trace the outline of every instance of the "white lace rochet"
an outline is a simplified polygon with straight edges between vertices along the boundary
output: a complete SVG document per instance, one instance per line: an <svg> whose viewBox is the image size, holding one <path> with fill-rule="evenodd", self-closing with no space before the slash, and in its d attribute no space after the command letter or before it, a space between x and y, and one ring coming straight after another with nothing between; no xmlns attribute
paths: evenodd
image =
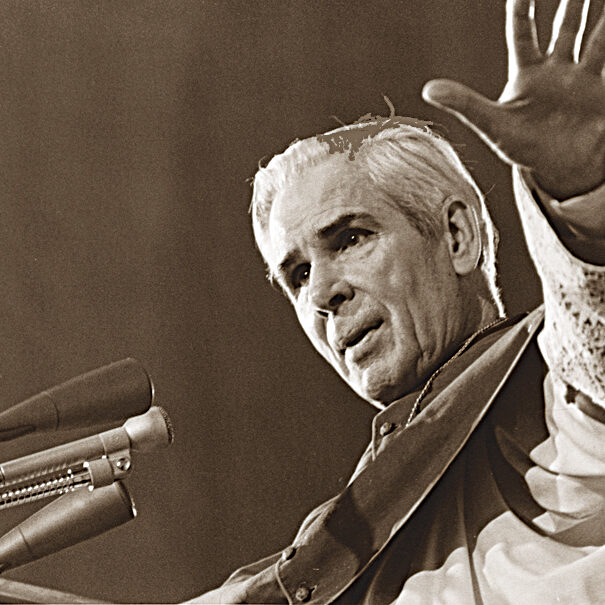
<svg viewBox="0 0 605 605"><path fill-rule="evenodd" d="M533 198L530 187L543 199L543 192L539 192L521 170L515 168L513 175L515 194L529 251L542 282L545 308L545 326L538 340L541 351L550 370L570 386L586 395L596 404L605 407L605 266L592 265L575 258L561 242ZM600 206L605 213L605 185L584 197L598 196L601 201Z"/></svg>

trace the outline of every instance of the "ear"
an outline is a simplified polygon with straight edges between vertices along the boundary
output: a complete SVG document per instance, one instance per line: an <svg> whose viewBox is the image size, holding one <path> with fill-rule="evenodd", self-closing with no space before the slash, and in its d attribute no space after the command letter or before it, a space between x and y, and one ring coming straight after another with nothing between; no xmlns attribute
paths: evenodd
<svg viewBox="0 0 605 605"><path fill-rule="evenodd" d="M482 249L480 226L475 209L468 203L456 196L449 196L444 202L442 209L442 222L444 237L448 247L448 252L455 272L461 276L471 274L478 265L481 257Z"/></svg>

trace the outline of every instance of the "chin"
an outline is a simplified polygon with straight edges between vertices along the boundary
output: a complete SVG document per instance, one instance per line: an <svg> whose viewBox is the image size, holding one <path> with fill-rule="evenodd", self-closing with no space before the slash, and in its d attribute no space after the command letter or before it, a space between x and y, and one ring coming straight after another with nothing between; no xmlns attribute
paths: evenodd
<svg viewBox="0 0 605 605"><path fill-rule="evenodd" d="M398 368L402 371L395 372L390 376L385 376L385 372L372 372L360 377L359 382L355 385L349 383L352 388L364 399L373 405L382 409L386 407L391 403L405 396L418 388L418 382L415 374L402 368Z"/></svg>
<svg viewBox="0 0 605 605"><path fill-rule="evenodd" d="M396 386L388 383L382 382L378 384L361 384L356 386L350 385L361 397L379 409L383 409L391 403L406 394L400 384Z"/></svg>
<svg viewBox="0 0 605 605"><path fill-rule="evenodd" d="M398 364L395 368L389 367L386 371L383 363L378 363L373 366L366 367L365 371L348 373L342 367L334 366L341 377L357 395L379 409L383 409L396 400L413 391L416 386L415 382L408 380L414 374L403 364Z"/></svg>

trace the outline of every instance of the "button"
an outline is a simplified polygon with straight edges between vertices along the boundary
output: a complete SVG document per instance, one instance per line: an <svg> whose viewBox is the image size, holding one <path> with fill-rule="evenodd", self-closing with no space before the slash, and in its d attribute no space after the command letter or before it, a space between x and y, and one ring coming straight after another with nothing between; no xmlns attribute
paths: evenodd
<svg viewBox="0 0 605 605"><path fill-rule="evenodd" d="M392 432L395 428L395 424L391 422L385 422L380 426L379 431L380 435L383 437L387 435Z"/></svg>
<svg viewBox="0 0 605 605"><path fill-rule="evenodd" d="M296 552L296 548L292 546L289 546L282 552L281 557L283 561L286 561L290 559L294 556Z"/></svg>
<svg viewBox="0 0 605 605"><path fill-rule="evenodd" d="M311 595L311 592L309 588L305 586L301 586L296 590L295 595L295 599L299 602L304 602L308 601Z"/></svg>

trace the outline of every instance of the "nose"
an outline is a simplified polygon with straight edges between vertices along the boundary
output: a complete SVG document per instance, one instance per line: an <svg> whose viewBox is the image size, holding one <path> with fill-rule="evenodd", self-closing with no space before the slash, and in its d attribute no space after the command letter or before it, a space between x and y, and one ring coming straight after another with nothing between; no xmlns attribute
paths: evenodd
<svg viewBox="0 0 605 605"><path fill-rule="evenodd" d="M321 316L325 317L332 313L336 313L343 303L353 298L354 294L354 290L341 271L337 271L335 267L321 267L316 264L312 267L309 286L309 297L316 313Z"/></svg>

